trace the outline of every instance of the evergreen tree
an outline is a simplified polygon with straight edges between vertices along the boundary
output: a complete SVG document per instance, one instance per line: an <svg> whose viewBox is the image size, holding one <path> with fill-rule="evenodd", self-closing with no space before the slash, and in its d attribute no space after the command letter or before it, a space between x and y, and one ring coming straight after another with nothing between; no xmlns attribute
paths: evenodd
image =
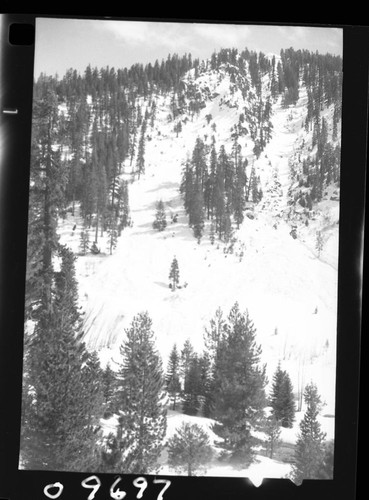
<svg viewBox="0 0 369 500"><path fill-rule="evenodd" d="M231 309L227 319L222 325L222 332L217 349L214 368L213 398L214 404L213 417L222 424L218 431L224 439L225 446L231 453L231 458L238 462L249 464L253 459L253 442L251 434L251 427L258 425L263 417L263 411L266 401L264 389L266 384L265 367L260 366L261 347L257 345L255 339L256 331L247 311L241 314L237 301Z"/></svg>
<svg viewBox="0 0 369 500"><path fill-rule="evenodd" d="M247 179L245 168L247 164L247 161L243 162L239 160L236 171L236 181L233 198L233 203L234 219L237 225L238 229L243 221L244 217L243 213L245 209L245 190Z"/></svg>
<svg viewBox="0 0 369 500"><path fill-rule="evenodd" d="M209 234L209 238L212 246L214 244L215 240L215 226L213 222L213 220L210 225Z"/></svg>
<svg viewBox="0 0 369 500"><path fill-rule="evenodd" d="M175 343L169 356L168 367L166 377L166 384L167 390L169 394L173 400L173 404L172 409L174 410L176 409L177 395L181 392L180 373L180 359L178 351L176 344Z"/></svg>
<svg viewBox="0 0 369 500"><path fill-rule="evenodd" d="M204 337L204 342L207 354L209 359L211 370L213 370L217 353L222 341L224 340L226 320L224 318L222 309L219 307L216 311L214 317L210 321L209 327L205 328Z"/></svg>
<svg viewBox="0 0 369 500"><path fill-rule="evenodd" d="M138 178L140 179L141 174L145 173L145 138L146 126L146 122L144 121L142 125L138 147L136 165L136 169L138 173Z"/></svg>
<svg viewBox="0 0 369 500"><path fill-rule="evenodd" d="M108 235L108 249L111 256L113 251L115 249L117 244L118 238L118 228L116 216L114 212L110 212L109 220Z"/></svg>
<svg viewBox="0 0 369 500"><path fill-rule="evenodd" d="M29 468L74 471L96 467L98 461L97 438L95 428L100 416L101 396L100 387L97 381L100 376L100 369L96 359L88 354L82 341L81 318L79 313L77 285L74 266L75 257L67 247L60 247L59 251L61 260L60 271L54 274L52 303L51 310L42 303L40 314L33 333L27 343L27 392L31 391L33 395L32 402L25 408L22 429L22 457Z"/></svg>
<svg viewBox="0 0 369 500"><path fill-rule="evenodd" d="M211 390L212 392L212 377L211 362L209 354L205 351L199 359L200 367L200 393L202 401L202 412L205 417L209 417L211 413L212 403Z"/></svg>
<svg viewBox="0 0 369 500"><path fill-rule="evenodd" d="M59 140L57 100L56 94L46 86L42 91L39 96L35 96L33 112L31 160L28 229L25 307L26 318L33 314L42 301L44 307L51 307L52 299L52 257L57 250L58 238L56 230L58 214L65 204L66 169L61 159L60 150L54 147Z"/></svg>
<svg viewBox="0 0 369 500"><path fill-rule="evenodd" d="M321 231L317 231L316 234L316 236L315 247L317 251L318 257L320 257L323 249L324 247L324 239Z"/></svg>
<svg viewBox="0 0 369 500"><path fill-rule="evenodd" d="M204 227L204 220L203 201L203 197L201 189L199 189L195 192L191 213L191 221L193 229L193 233L199 244L203 235Z"/></svg>
<svg viewBox="0 0 369 500"><path fill-rule="evenodd" d="M129 216L130 212L129 205L129 200L128 181L122 181L119 185L117 194L118 200L118 205L117 203L119 218L120 216L120 222L118 228L118 234L120 234L120 231L129 225Z"/></svg>
<svg viewBox="0 0 369 500"><path fill-rule="evenodd" d="M164 386L165 382L160 358L155 347L152 322L147 312L137 314L133 319L131 325L126 331L126 340L122 343L121 350L122 359L119 371L117 397L117 405L120 415L117 435L118 443L121 454L119 461L116 465L120 472L142 474L155 470L157 460L160 454L166 430L166 415Z"/></svg>
<svg viewBox="0 0 369 500"><path fill-rule="evenodd" d="M89 249L89 242L90 244L89 233L88 228L86 222L84 222L84 225L82 230L80 234L80 250L82 255L86 255Z"/></svg>
<svg viewBox="0 0 369 500"><path fill-rule="evenodd" d="M117 382L115 373L111 368L110 363L108 363L103 371L101 379L102 379L102 389L105 412L113 411L114 394L115 392Z"/></svg>
<svg viewBox="0 0 369 500"><path fill-rule="evenodd" d="M192 359L195 353L192 345L189 339L186 339L184 343L181 351L180 364L180 371L183 382L183 392L187 392L188 376L191 364Z"/></svg>
<svg viewBox="0 0 369 500"><path fill-rule="evenodd" d="M168 465L173 468L179 473L183 472L190 476L194 476L199 469L202 470L209 464L213 454L208 435L199 425L183 422L181 427L177 428L175 433L168 441Z"/></svg>
<svg viewBox="0 0 369 500"><path fill-rule="evenodd" d="M183 412L188 415L196 415L200 407L200 401L199 397L201 393L201 367L199 359L197 355L193 354L190 361L187 375L185 380L184 389L184 393Z"/></svg>
<svg viewBox="0 0 369 500"><path fill-rule="evenodd" d="M303 479L315 479L319 477L321 469L324 463L324 442L326 434L321 431L321 426L318 420L318 416L321 410L321 399L315 384L312 382L305 387L304 396L304 401L306 405L306 410L303 418L300 424L300 430L296 444L295 459L292 474L293 480L297 483L301 483Z"/></svg>
<svg viewBox="0 0 369 500"><path fill-rule="evenodd" d="M324 454L323 463L318 475L319 479L333 479L334 461L334 442L335 441L331 440L327 442L325 442L324 448Z"/></svg>
<svg viewBox="0 0 369 500"><path fill-rule="evenodd" d="M159 231L163 231L166 227L167 226L165 210L164 204L162 200L159 200L156 205L156 211L155 220L153 223L153 228Z"/></svg>
<svg viewBox="0 0 369 500"><path fill-rule="evenodd" d="M222 224L223 230L223 238L225 243L228 243L232 238L233 234L233 230L230 212L228 208L226 208L223 218Z"/></svg>
<svg viewBox="0 0 369 500"><path fill-rule="evenodd" d="M274 417L276 416L272 415L266 419L265 428L265 432L267 436L267 447L269 451L269 458L273 459L274 453L280 441L280 433L281 435L280 422Z"/></svg>
<svg viewBox="0 0 369 500"><path fill-rule="evenodd" d="M225 194L224 178L223 163L218 162L215 182L214 197L214 206L215 218L216 230L220 240L223 235L224 231L224 221L226 209Z"/></svg>
<svg viewBox="0 0 369 500"><path fill-rule="evenodd" d="M295 417L295 406L292 385L290 378L287 372L282 370L279 362L279 364L273 378L272 392L271 397L271 405L275 419L279 421L282 427L292 428Z"/></svg>
<svg viewBox="0 0 369 500"><path fill-rule="evenodd" d="M177 260L175 256L172 261L169 276L170 283L171 285L172 291L176 291L175 290L178 285L179 281L179 268Z"/></svg>

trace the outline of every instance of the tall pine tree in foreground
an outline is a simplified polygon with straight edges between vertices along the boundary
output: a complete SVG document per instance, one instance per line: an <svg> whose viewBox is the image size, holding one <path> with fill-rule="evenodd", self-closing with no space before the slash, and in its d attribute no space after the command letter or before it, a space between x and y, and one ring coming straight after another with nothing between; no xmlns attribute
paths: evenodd
<svg viewBox="0 0 369 500"><path fill-rule="evenodd" d="M51 307L40 306L39 317L32 334L27 341L25 356L26 385L25 393L32 396L27 398L24 403L22 430L22 458L27 468L71 471L94 470L99 463L96 429L100 416L101 396L100 385L96 383L100 376L100 369L96 359L87 352L82 341L81 319L77 302L78 297L74 266L75 257L67 247L60 247L59 256L61 260L60 271L54 273L54 280Z"/></svg>
<svg viewBox="0 0 369 500"><path fill-rule="evenodd" d="M300 430L296 445L295 458L295 462L293 466L292 477L295 482L299 485L305 479L316 479L320 477L321 469L323 468L325 456L324 451L324 443L326 434L321 431L321 426L318 420L318 416L322 406L320 397L318 393L317 387L313 382L305 387L304 395L304 399L306 406L306 410L303 418L300 424Z"/></svg>
<svg viewBox="0 0 369 500"><path fill-rule="evenodd" d="M194 476L198 470L204 470L211 460L213 453L210 443L209 437L202 427L197 424L191 424L184 421L181 426L177 428L175 433L168 441L168 465L175 469L179 473L184 473L190 476Z"/></svg>
<svg viewBox="0 0 369 500"><path fill-rule="evenodd" d="M122 360L118 376L117 407L120 415L116 443L120 451L119 458L110 472L144 474L155 470L157 460L161 452L163 439L166 431L166 392L164 391L165 383L161 360L156 350L152 328L152 322L147 312L143 312L134 317L130 326L126 331L126 338L121 347Z"/></svg>
<svg viewBox="0 0 369 500"><path fill-rule="evenodd" d="M287 372L281 369L280 363L278 366L273 378L273 381L271 397L271 406L275 419L280 421L281 427L292 428L295 417L295 405L292 384L289 376Z"/></svg>
<svg viewBox="0 0 369 500"><path fill-rule="evenodd" d="M265 389L266 382L265 367L260 365L261 348L256 342L256 331L253 323L247 311L242 314L237 301L231 309L227 318L222 322L215 355L212 398L213 402L212 416L223 425L217 430L224 439L225 448L229 451L231 460L240 465L244 466L250 464L253 459L253 439L251 433L252 428L257 428L264 416L263 410L266 404Z"/></svg>

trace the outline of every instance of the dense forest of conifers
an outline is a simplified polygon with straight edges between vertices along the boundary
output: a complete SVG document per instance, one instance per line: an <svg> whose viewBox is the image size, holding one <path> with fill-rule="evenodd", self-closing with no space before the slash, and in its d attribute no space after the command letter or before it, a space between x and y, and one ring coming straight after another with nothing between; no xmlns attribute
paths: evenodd
<svg viewBox="0 0 369 500"><path fill-rule="evenodd" d="M24 461L37 468L63 468L69 470L102 467L109 471L109 460L121 464L116 455L121 448L112 450L103 459L96 451L96 428L104 395L99 384L103 377L96 355L88 353L82 341L83 335L73 253L59 242L57 228L59 218L78 208L87 228L94 226L96 244L101 233L108 232L112 248L117 235L130 223L128 181L121 177L124 161L133 180L145 173L145 143L150 140L155 121L158 95L169 95L173 133L180 133L180 124L193 117L204 107L204 99L211 97L198 91L195 79L209 71L224 71L229 75L234 89L239 89L246 100L255 103L252 111L246 106L240 113L239 125L232 131L233 150L227 154L223 145L213 142L209 149L199 138L184 170L181 186L184 202L195 237L201 238L204 217L213 219L213 231L221 238L227 237L232 219L238 226L242 221L245 201L259 202L262 194L255 171L246 176L247 159L242 156L238 141L241 135L249 132L255 144L254 153L257 159L270 138L271 105L281 95L284 107L297 102L302 82L307 87L308 107L305 128L314 131L314 147L309 156L295 166L295 175L303 191L304 204L321 199L325 185L339 180L339 150L328 139L327 123L321 113L327 106L334 105L332 130L328 132L334 141L341 110L342 62L339 57L289 49L281 51L280 61L251 51L223 50L215 54L206 62L172 55L160 63L133 66L129 69L95 68L88 66L83 75L71 69L61 78L42 75L35 82L34 93L25 313L26 323L24 367L23 426L22 442ZM119 381L122 398L115 397L115 403L126 405L133 372L141 364L131 356L134 343L145 337L150 348L150 318L139 316L127 333L128 339L123 350L126 356ZM148 469L141 464L154 462L159 445L156 441L151 449L149 436L146 443L140 443L140 460L133 470L143 473ZM244 338L225 337L221 342L252 342L253 332L248 319L235 310L230 321L240 321ZM250 451L251 442L234 438L245 423L237 419L229 423L228 441ZM122 417L119 446L124 448L130 426L134 426L136 417L133 413ZM260 410L264 383L263 373L254 368L255 402ZM215 392L218 418L226 423L228 401ZM227 371L237 348L218 360L217 378ZM157 365L154 369L153 388L158 404L161 385L164 379ZM151 350L145 351L144 360L155 365L158 356ZM152 403L151 412L162 422L164 413ZM188 396L186 405L193 411L193 400ZM252 359L258 359L258 351L248 353ZM132 402L132 410L143 402ZM242 404L235 413L246 410Z"/></svg>

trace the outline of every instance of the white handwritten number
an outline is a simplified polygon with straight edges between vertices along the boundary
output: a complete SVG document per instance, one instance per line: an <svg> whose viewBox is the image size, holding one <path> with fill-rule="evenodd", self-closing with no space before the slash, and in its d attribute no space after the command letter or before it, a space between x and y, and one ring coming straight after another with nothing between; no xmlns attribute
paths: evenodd
<svg viewBox="0 0 369 500"><path fill-rule="evenodd" d="M88 497L87 500L93 500L95 497L95 495L99 489L101 485L101 481L100 480L97 476L93 475L92 475L81 482L81 484L84 488L88 488L93 490ZM88 484L88 482L93 480L96 482L93 484Z"/></svg>
<svg viewBox="0 0 369 500"><path fill-rule="evenodd" d="M114 489L119 482L121 481L121 477L118 477L117 479L112 485L110 489L110 496L115 500L121 500L126 496L126 492L123 491L118 488L115 492Z"/></svg>
<svg viewBox="0 0 369 500"><path fill-rule="evenodd" d="M154 479L153 482L155 484L165 484L165 485L160 492L157 498L157 500L162 500L165 492L169 487L171 485L171 481L166 479Z"/></svg>
<svg viewBox="0 0 369 500"><path fill-rule="evenodd" d="M136 497L137 499L141 499L146 488L147 488L148 484L146 479L142 477L138 477L133 481L133 485L138 488L140 489L140 490Z"/></svg>
<svg viewBox="0 0 369 500"><path fill-rule="evenodd" d="M43 489L45 496L46 496L51 499L55 499L59 498L63 490L63 486L60 482L56 482L56 483L45 486L44 491ZM58 490L55 494L49 493L49 489L53 489L51 488L58 488Z"/></svg>

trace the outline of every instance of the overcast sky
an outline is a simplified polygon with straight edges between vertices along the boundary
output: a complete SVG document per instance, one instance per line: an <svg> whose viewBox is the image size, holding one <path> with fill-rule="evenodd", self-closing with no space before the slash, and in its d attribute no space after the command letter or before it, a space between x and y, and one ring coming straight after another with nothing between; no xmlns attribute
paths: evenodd
<svg viewBox="0 0 369 500"><path fill-rule="evenodd" d="M135 63L155 63L156 58L160 62L170 54L176 53L180 56L190 54L195 58L206 59L216 50L223 48L236 48L240 50L247 48L258 52L279 54L282 48L304 49L324 54L328 52L335 55L342 55L342 29L333 27L269 26L230 24L208 24L189 22L123 21L110 20L37 18L36 25L35 62L34 73L37 78L41 72L62 77L68 68L72 68L83 73L88 64L99 68L108 66L116 69L130 66Z"/></svg>

